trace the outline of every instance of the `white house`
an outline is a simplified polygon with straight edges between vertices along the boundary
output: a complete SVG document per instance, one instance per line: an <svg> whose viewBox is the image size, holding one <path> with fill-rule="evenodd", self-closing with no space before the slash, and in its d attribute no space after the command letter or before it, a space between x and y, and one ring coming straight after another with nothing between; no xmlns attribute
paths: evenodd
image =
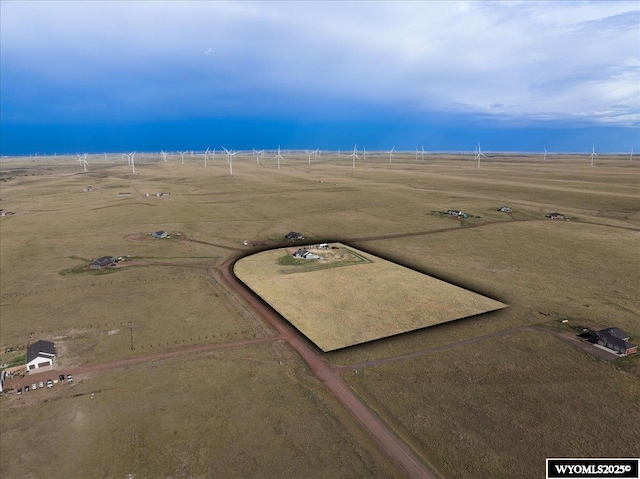
<svg viewBox="0 0 640 479"><path fill-rule="evenodd" d="M27 348L27 364L26 362L27 371L35 373L52 369L53 367L56 356L56 352L54 343L49 341L39 340Z"/></svg>

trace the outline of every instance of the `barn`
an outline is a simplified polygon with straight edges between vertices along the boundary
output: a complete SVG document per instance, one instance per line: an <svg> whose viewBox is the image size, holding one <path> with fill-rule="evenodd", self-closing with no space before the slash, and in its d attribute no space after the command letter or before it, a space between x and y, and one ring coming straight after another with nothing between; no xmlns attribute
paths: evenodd
<svg viewBox="0 0 640 479"><path fill-rule="evenodd" d="M116 258L111 256L105 256L95 260L90 264L90 268L93 269L101 269L110 266L114 265L116 262Z"/></svg>

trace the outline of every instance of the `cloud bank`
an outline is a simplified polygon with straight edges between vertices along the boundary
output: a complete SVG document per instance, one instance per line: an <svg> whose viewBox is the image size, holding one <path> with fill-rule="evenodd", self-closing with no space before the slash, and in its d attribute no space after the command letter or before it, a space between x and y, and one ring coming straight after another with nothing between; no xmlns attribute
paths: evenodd
<svg viewBox="0 0 640 479"><path fill-rule="evenodd" d="M356 118L377 115L456 116L479 122L559 122L635 126L640 123L640 5L636 2L124 2L46 2L2 2L0 11L2 108L4 121L109 120L242 117L304 119L312 115L316 118Z"/></svg>

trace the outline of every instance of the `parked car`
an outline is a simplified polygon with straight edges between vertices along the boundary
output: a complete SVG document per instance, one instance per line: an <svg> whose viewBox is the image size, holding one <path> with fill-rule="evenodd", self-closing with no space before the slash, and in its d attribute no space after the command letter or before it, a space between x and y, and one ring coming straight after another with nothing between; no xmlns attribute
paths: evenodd
<svg viewBox="0 0 640 479"><path fill-rule="evenodd" d="M53 387L53 381L50 379L49 379L46 384L48 389Z"/></svg>
<svg viewBox="0 0 640 479"><path fill-rule="evenodd" d="M71 375L69 375L71 374L67 375L67 381L69 384L73 383L73 379Z"/></svg>
<svg viewBox="0 0 640 479"><path fill-rule="evenodd" d="M45 387L44 382L40 381L42 382L39 382L38 386L39 388L43 388Z"/></svg>
<svg viewBox="0 0 640 479"><path fill-rule="evenodd" d="M28 392L30 389L28 385L24 386L24 392Z"/></svg>
<svg viewBox="0 0 640 479"><path fill-rule="evenodd" d="M37 388L37 384L35 383L33 383L31 387L32 390L36 390Z"/></svg>
<svg viewBox="0 0 640 479"><path fill-rule="evenodd" d="M65 378L64 374L60 374L59 377L59 379L60 383L64 383L65 379Z"/></svg>

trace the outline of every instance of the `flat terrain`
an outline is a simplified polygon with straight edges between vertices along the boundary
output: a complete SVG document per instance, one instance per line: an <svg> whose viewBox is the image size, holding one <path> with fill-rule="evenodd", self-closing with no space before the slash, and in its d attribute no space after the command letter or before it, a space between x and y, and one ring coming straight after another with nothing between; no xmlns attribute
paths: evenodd
<svg viewBox="0 0 640 479"><path fill-rule="evenodd" d="M314 260L296 259L285 249L270 250L245 257L236 263L234 272L240 279L319 347L326 352L502 308L504 304L339 243L331 243L332 250L310 250L322 258Z"/></svg>
<svg viewBox="0 0 640 479"><path fill-rule="evenodd" d="M640 344L640 254L640 164L625 157L599 156L592 168L587 156L489 155L478 170L472 155L427 155L424 162L400 153L389 166L387 155L370 154L353 169L349 158L326 154L308 166L307 155L289 156L278 171L274 160L236 155L232 179L226 161L217 159L205 169L201 158L169 157L166 165L158 155L136 155L136 176L117 155L89 155L89 172L83 174L74 157L1 159L0 164L0 207L16 214L0 217L0 364L21 357L28 343L42 338L56 341L61 372L78 370L75 384L0 398L0 477L8 477L272 477L542 477L547 456L638 456L626 432L639 430L640 355L608 361L590 355L567 340L585 328L622 327ZM499 310L325 353L230 286L225 265L261 249L293 246L282 237L291 230L303 232L310 244L327 241L343 243L509 305ZM103 255L128 255L120 268L90 272L88 262ZM368 267L362 264L291 275L297 276ZM460 221L441 214L455 208L469 215ZM551 221L543 215L556 211L566 214L570 221ZM171 233L171 239L155 240L148 234L161 229ZM512 215L496 211L503 204L514 208ZM169 197L145 196L158 191L171 192Z"/></svg>

